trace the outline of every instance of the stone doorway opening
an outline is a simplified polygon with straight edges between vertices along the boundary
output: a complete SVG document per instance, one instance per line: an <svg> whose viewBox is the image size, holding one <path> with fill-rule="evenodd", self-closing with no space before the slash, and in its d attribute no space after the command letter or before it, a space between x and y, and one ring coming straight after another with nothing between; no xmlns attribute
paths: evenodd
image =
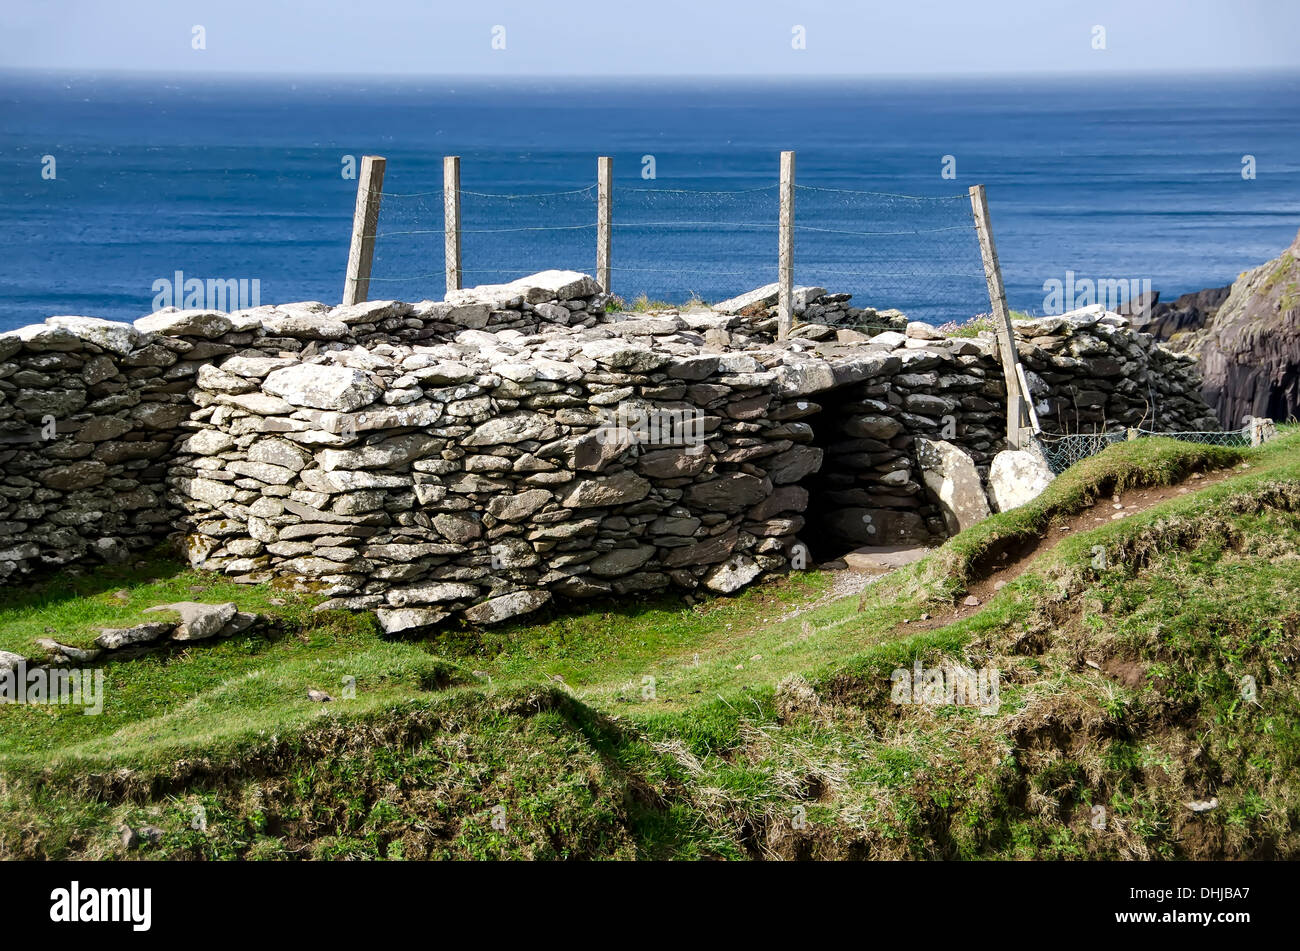
<svg viewBox="0 0 1300 951"><path fill-rule="evenodd" d="M933 540L928 500L917 476L912 437L904 431L884 384L875 387L858 385L839 386L812 396L820 409L801 420L812 429L812 445L823 449L822 467L799 482L809 495L805 526L799 537L809 548L812 563L832 561L865 546L929 545Z"/></svg>

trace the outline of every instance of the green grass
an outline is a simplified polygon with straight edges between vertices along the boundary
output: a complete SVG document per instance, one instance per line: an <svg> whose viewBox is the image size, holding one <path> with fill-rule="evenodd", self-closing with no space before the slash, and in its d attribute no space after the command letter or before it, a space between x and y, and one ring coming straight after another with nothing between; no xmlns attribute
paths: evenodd
<svg viewBox="0 0 1300 951"><path fill-rule="evenodd" d="M671 309L673 305L665 301L659 300L651 300L646 294L642 293L631 304L631 311L641 313L658 310L664 310Z"/></svg>
<svg viewBox="0 0 1300 951"><path fill-rule="evenodd" d="M89 716L72 706L4 707L0 754L7 762L30 761L49 763L66 758L128 758L136 752L165 761L195 744L217 743L229 738L302 725L321 714L343 708L356 713L388 701L474 679L467 670L411 645L380 640L357 625L320 625L309 631L274 637L241 637L193 645L177 652L155 652L134 660L111 663L104 667L107 701L101 715ZM340 699L336 707L314 703L307 698L307 688L321 689ZM356 699L343 700L347 677L354 679Z"/></svg>
<svg viewBox="0 0 1300 951"><path fill-rule="evenodd" d="M1066 472L1034 503L989 519L856 597L828 599L830 575L810 572L770 582L731 599L612 603L483 632L454 629L421 641L382 641L366 617L310 610L315 598L264 587L237 587L154 556L142 565L63 577L0 601L0 646L17 650L41 635L83 644L97 626L131 621L144 606L166 600L230 600L276 618L270 637L241 637L107 665L104 715L56 707L0 706L0 856L235 858L752 858L756 857L1075 858L1295 857L1300 851L1300 690L1292 671L1300 649L1300 432L1287 427L1282 439L1253 451L1152 439L1120 444ZM971 615L940 626L914 626L924 611L941 618L996 557L1118 490L1180 482L1191 473L1235 465L1233 477L1091 531L1071 533ZM998 711L891 703L891 672L919 661L929 668L952 662L999 670ZM120 823L163 827L162 841L128 854L116 833ZM1195 815L1183 803L1213 795L1221 806ZM311 703L308 687L330 691L334 703ZM1089 824L1093 806L1105 809L1105 829ZM1095 545L1107 549L1107 568L1095 568Z"/></svg>
<svg viewBox="0 0 1300 951"><path fill-rule="evenodd" d="M143 613L147 607L188 600L209 603L235 602L241 610L277 616L294 628L310 628L322 624L361 624L365 630L378 630L361 619L349 620L338 614L312 620L311 607L323 599L269 585L241 585L228 581L219 574L184 569L169 554L154 552L129 564L103 567L89 572L65 572L33 585L4 592L0 605L0 649L40 657L35 641L46 637L74 647L90 647L101 628L125 627L160 619L160 615Z"/></svg>

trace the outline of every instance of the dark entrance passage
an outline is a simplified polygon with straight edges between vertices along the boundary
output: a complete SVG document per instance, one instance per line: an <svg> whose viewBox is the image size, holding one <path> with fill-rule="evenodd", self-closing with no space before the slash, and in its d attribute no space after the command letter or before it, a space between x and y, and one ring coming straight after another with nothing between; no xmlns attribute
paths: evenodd
<svg viewBox="0 0 1300 951"><path fill-rule="evenodd" d="M886 382L875 386L859 384L831 389L813 397L822 409L802 420L812 428L812 444L824 450L822 468L800 482L809 493L805 530L800 534L814 562L831 561L862 547L929 545L933 540L930 518L936 514L920 482L913 448L914 440L898 419L902 409L890 400Z"/></svg>

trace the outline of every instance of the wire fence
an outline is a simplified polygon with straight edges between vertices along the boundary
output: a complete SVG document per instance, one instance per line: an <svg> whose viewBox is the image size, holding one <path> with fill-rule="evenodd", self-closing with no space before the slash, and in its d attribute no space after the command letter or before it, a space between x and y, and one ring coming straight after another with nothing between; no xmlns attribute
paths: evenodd
<svg viewBox="0 0 1300 951"><path fill-rule="evenodd" d="M1037 436L1038 444L1053 474L1059 474L1079 461L1101 452L1108 446L1131 439L1127 430L1097 433L1058 435L1041 434ZM1135 433L1137 438L1156 436L1203 444L1235 447L1251 445L1251 433L1248 425L1241 430L1222 432L1160 432L1138 429Z"/></svg>
<svg viewBox="0 0 1300 951"><path fill-rule="evenodd" d="M855 309L894 310L935 325L960 323L983 314L990 300L970 194L919 196L794 183L788 192L778 182L728 190L618 185L606 178L611 196L609 290L629 304L643 300L678 304L694 299L712 303L777 282L782 200L793 201L793 283L852 295ZM463 286L504 282L542 270L561 269L597 273L602 185L596 183L551 191L494 192L451 186L459 208L460 272ZM370 277L376 297L411 299L440 298L446 287L446 192L441 188L381 192ZM1251 445L1250 427L1239 431L1158 433L1147 429L1037 436L1037 444L1055 474L1119 441L1157 435L1192 442L1228 446ZM887 316L865 311L845 322L877 331L893 325Z"/></svg>
<svg viewBox="0 0 1300 951"><path fill-rule="evenodd" d="M505 282L546 268L593 272L596 220L596 185L552 192L496 193L461 189L461 221L462 273L465 286ZM442 188L410 193L382 192L371 279L374 296L420 299L444 296L445 254L444 201Z"/></svg>
<svg viewBox="0 0 1300 951"><path fill-rule="evenodd" d="M619 187L615 189L612 216L611 290L628 301L638 297L676 302L693 297L714 303L777 280L779 187L773 184L731 191L643 187Z"/></svg>
<svg viewBox="0 0 1300 951"><path fill-rule="evenodd" d="M969 194L928 197L796 185L795 262L797 282L853 294L859 306L900 309L911 318L938 324L950 321L962 322L988 309L988 295Z"/></svg>
<svg viewBox="0 0 1300 951"><path fill-rule="evenodd" d="M909 318L935 323L962 321L988 310L988 299L969 195L915 196L795 184L794 283L853 295L852 307L902 310ZM638 298L679 304L693 298L713 303L777 281L781 191L778 182L728 190L661 187L612 183L610 291L630 304ZM462 276L464 286L506 281L551 267L595 273L599 190L594 183L551 191L507 193L464 187L460 190ZM370 279L372 297L441 298L444 291L444 194L441 187L382 192Z"/></svg>

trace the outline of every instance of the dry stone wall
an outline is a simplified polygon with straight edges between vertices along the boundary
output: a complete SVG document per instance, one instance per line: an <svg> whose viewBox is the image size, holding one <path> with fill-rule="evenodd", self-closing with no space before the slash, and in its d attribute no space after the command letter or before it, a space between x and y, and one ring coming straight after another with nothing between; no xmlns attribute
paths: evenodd
<svg viewBox="0 0 1300 951"><path fill-rule="evenodd" d="M0 581L89 558L111 562L125 559L131 550L155 545L174 529L175 517L164 504L166 469L175 434L192 409L188 395L198 364L227 352L178 338L151 337L126 324L81 317L58 317L0 338Z"/></svg>
<svg viewBox="0 0 1300 951"><path fill-rule="evenodd" d="M165 310L130 325L66 317L0 337L0 424L3 428L0 571L9 577L87 557L117 558L175 532L192 564L250 582L286 577L328 593L330 606L374 610L390 633L426 628L455 616L486 625L535 610L555 598L629 596L671 588L729 593L767 573L807 564L806 538L820 557L836 546L930 542L957 526L934 469L959 461L984 475L1001 444L1004 390L993 337L951 338L888 315L898 329L870 335L834 322L861 316L842 296L801 288L802 325L793 340L775 343L769 303L760 297L721 309L646 314L606 313L607 298L588 276L546 271L517 283L462 290L443 302L281 305L228 314ZM1208 418L1192 362L1161 350L1117 316L1086 312L1024 326L1019 344L1045 425L1081 422L1080 407L1125 425L1158 393L1159 427L1195 428Z"/></svg>
<svg viewBox="0 0 1300 951"><path fill-rule="evenodd" d="M1042 427L1049 432L1091 432L1138 426L1155 431L1219 431L1220 422L1200 394L1201 378L1199 364L1193 359L1160 346L1151 334L1130 329L1127 319L1095 307L1068 315L1015 322L1019 350Z"/></svg>

